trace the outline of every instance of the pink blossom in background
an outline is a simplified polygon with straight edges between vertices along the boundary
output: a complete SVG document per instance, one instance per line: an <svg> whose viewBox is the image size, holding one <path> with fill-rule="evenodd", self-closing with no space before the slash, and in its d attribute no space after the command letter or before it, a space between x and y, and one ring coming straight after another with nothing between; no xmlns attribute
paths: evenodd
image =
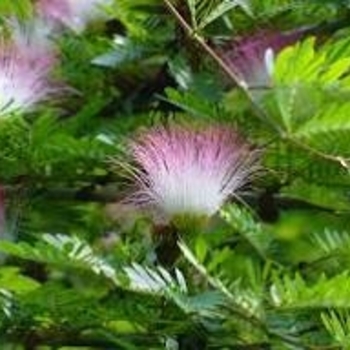
<svg viewBox="0 0 350 350"><path fill-rule="evenodd" d="M114 0L37 0L36 5L37 11L40 17L41 17L54 22L58 26L65 26L78 33L82 33L89 23L101 20L106 20L108 17L103 7L111 4Z"/></svg>
<svg viewBox="0 0 350 350"><path fill-rule="evenodd" d="M35 105L48 97L55 90L49 80L49 75L55 62L51 56L41 56L35 61L32 55L28 55L15 44L12 42L2 42L0 45L0 116L5 116L15 112L26 112L32 110Z"/></svg>
<svg viewBox="0 0 350 350"><path fill-rule="evenodd" d="M11 38L14 46L21 57L32 61L34 65L39 61L45 61L50 65L57 59L58 53L53 40L53 27L48 22L38 18L23 22L13 18L8 21L8 26L11 31Z"/></svg>
<svg viewBox="0 0 350 350"><path fill-rule="evenodd" d="M36 18L22 22L15 18L6 19L7 28L10 32L10 36L6 38L0 38L0 116L4 116L16 112L22 113L32 110L37 104L45 99L50 95L58 91L58 86L54 87L50 79L50 75L58 60L58 54L54 43L51 39L52 29L47 22Z"/></svg>
<svg viewBox="0 0 350 350"><path fill-rule="evenodd" d="M271 80L271 75L273 71L273 63L274 55L289 45L293 44L302 37L302 31L297 31L288 33L284 33L268 31L262 31L233 41L224 48L220 49L219 54L230 68L239 77L241 84L251 88L263 89L269 87Z"/></svg>
<svg viewBox="0 0 350 350"><path fill-rule="evenodd" d="M168 220L178 215L210 216L216 213L229 197L237 195L237 191L245 184L256 169L257 152L252 150L233 129L217 126L212 126L204 128L188 128L177 125L167 127L158 127L144 132L135 140L131 142L131 151L135 166L129 169L136 186L135 192L128 197L127 201L151 210Z"/></svg>

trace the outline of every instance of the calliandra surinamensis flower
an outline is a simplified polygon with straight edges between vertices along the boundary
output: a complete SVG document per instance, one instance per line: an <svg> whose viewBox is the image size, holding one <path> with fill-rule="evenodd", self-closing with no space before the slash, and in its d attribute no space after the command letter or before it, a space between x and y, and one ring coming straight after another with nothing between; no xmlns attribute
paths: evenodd
<svg viewBox="0 0 350 350"><path fill-rule="evenodd" d="M103 7L111 4L113 0L38 0L36 4L37 11L40 16L46 19L54 22L58 25L62 25L69 28L77 33L82 33L90 22L108 19L108 17Z"/></svg>
<svg viewBox="0 0 350 350"><path fill-rule="evenodd" d="M11 32L11 36L13 44L16 48L19 54L27 59L32 60L35 64L38 60L47 61L51 64L57 57L57 51L53 41L54 31L54 27L48 22L42 19L38 18L26 21L20 21L16 18L12 18L8 21L8 25Z"/></svg>
<svg viewBox="0 0 350 350"><path fill-rule="evenodd" d="M298 31L283 33L268 31L262 31L231 41L226 47L219 50L219 54L230 68L239 78L241 84L252 89L264 89L270 86L273 69L273 65L274 55L289 45L293 44L302 37L303 31Z"/></svg>
<svg viewBox="0 0 350 350"><path fill-rule="evenodd" d="M56 57L50 46L45 42L46 38L42 38L43 42L38 41L38 32L31 27L18 27L14 22L9 26L13 25L13 31L12 40L8 40L4 38L0 39L0 116L4 116L16 112L26 112L32 110L37 104L45 99L52 93L56 91L50 81L49 75L56 62ZM36 43L38 50L35 50Z"/></svg>
<svg viewBox="0 0 350 350"><path fill-rule="evenodd" d="M250 179L250 175L256 170L257 151L252 150L250 146L244 141L237 132L229 128L221 126L213 126L198 128L190 128L174 124L168 127L159 126L144 132L131 142L131 153L135 166L130 169L132 178L135 182L136 190L126 199L139 207L149 209L164 220L169 221L177 217L189 216L194 217L209 217L216 213L230 196L237 196L237 192Z"/></svg>

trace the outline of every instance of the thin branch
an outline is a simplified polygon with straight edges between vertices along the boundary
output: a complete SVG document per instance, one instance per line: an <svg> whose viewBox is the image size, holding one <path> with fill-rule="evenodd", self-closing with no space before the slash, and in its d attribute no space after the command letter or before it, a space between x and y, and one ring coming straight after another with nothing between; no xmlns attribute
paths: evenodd
<svg viewBox="0 0 350 350"><path fill-rule="evenodd" d="M237 75L215 51L210 46L203 37L190 26L184 18L175 7L170 0L164 0L164 2L169 11L177 20L181 26L187 33L190 37L194 39L203 49L218 65L244 94L245 94L253 107L256 113L259 117L270 125L274 130L280 131L277 125L271 122L264 111L255 101L247 86L241 80Z"/></svg>

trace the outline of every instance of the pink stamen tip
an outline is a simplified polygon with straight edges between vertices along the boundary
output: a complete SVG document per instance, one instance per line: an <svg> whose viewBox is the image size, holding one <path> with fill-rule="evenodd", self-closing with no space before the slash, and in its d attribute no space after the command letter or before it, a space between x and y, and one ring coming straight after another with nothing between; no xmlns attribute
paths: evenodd
<svg viewBox="0 0 350 350"><path fill-rule="evenodd" d="M292 44L299 40L303 34L301 31L297 31L288 33L284 33L269 31L260 31L233 41L224 48L219 51L219 53L231 69L236 73L243 83L250 87L264 88L270 86L270 71L266 61L269 50L272 54L276 54L287 46Z"/></svg>
<svg viewBox="0 0 350 350"><path fill-rule="evenodd" d="M108 18L102 7L111 4L112 0L38 0L36 4L36 8L39 15L44 18L55 23L58 26L67 27L78 33L81 33L89 23L98 20Z"/></svg>

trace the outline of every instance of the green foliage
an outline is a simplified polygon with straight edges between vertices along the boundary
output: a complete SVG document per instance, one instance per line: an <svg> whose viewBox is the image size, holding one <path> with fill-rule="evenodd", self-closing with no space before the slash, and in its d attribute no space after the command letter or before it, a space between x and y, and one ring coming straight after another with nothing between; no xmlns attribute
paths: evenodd
<svg viewBox="0 0 350 350"><path fill-rule="evenodd" d="M341 312L330 311L332 312L322 314L322 321L328 331L334 340L337 345L345 348L349 346L349 316L347 312Z"/></svg>
<svg viewBox="0 0 350 350"><path fill-rule="evenodd" d="M155 0L138 0L131 2L126 0L122 0L117 2L113 9L113 13L125 26L128 32L132 36L144 38L150 36L153 31L148 29L147 25L151 26L152 30L159 22L159 14L162 13L162 6L160 6L159 2Z"/></svg>
<svg viewBox="0 0 350 350"><path fill-rule="evenodd" d="M62 81L62 94L55 100L44 101L34 110L7 116L0 121L0 177L5 199L0 195L0 349L75 349L347 349L350 345L350 227L349 221L350 151L350 88L349 1L246 0L163 0L116 0L106 7L109 17L104 24L92 26L79 35L59 26L53 37L59 63L51 77ZM171 123L175 120L186 125L221 124L236 128L260 154L261 168L242 192L234 195L213 217L203 219L203 226L185 234L124 202L131 188L111 159L124 160L128 155L128 141L141 130L154 125ZM237 86L219 52L243 36L249 43L250 33L300 30L303 34L299 41L273 53L270 81L258 93L250 87ZM0 2L1 26L5 28L9 17L31 18L35 1L4 1Z"/></svg>
<svg viewBox="0 0 350 350"><path fill-rule="evenodd" d="M199 0L187 0L188 6L191 14L192 24L195 31L204 29L208 25L212 22L226 14L229 11L237 7L241 8L245 11L249 13L249 6L247 1L245 0L224 1L220 0L219 1L215 0L197 1Z"/></svg>
<svg viewBox="0 0 350 350"><path fill-rule="evenodd" d="M98 275L101 274L113 280L116 278L114 269L93 254L92 249L85 243L79 240L78 238L61 235L52 236L47 234L48 235L43 235L43 242L40 242L34 247L25 242L17 244L5 241L1 242L0 249L4 252L21 258L44 263L54 264L63 267L89 270Z"/></svg>
<svg viewBox="0 0 350 350"><path fill-rule="evenodd" d="M280 18L285 20L287 19L295 21L304 21L311 17L320 18L329 18L329 14L335 12L338 8L342 8L344 5L342 0L338 1L317 1L319 0L310 1L306 4L304 1L296 0L273 0L261 1L255 0L251 2L252 10L255 16L262 21L267 21L273 19Z"/></svg>
<svg viewBox="0 0 350 350"><path fill-rule="evenodd" d="M269 247L270 243L270 238L260 224L255 222L252 217L248 211L231 205L228 209L223 211L221 215L231 226L234 230L244 238L257 252L261 257L266 258L266 253Z"/></svg>
<svg viewBox="0 0 350 350"><path fill-rule="evenodd" d="M349 307L348 301L349 299L349 281L350 283L348 272L344 272L331 278L329 278L322 276L315 282L309 285L299 274L292 278L285 275L282 280L276 279L271 287L271 296L275 305L281 308L294 308L299 309L316 308L320 309L345 308Z"/></svg>
<svg viewBox="0 0 350 350"><path fill-rule="evenodd" d="M5 0L1 2L0 7L0 13L7 16L15 14L17 16L21 18L27 18L31 16L32 14L32 4L30 0L16 0L12 1L8 0Z"/></svg>
<svg viewBox="0 0 350 350"><path fill-rule="evenodd" d="M330 133L336 130L336 125L341 123L342 117L346 108L346 100L339 99L342 94L348 94L348 78L346 74L350 62L347 40L340 40L324 45L316 51L314 39L308 39L282 51L276 61L274 73L274 81L276 86L273 90L274 97L279 107L281 128L289 135L300 137L304 136L306 140L309 135L317 132L317 128L325 130L324 122L330 121L329 115L333 116L333 125L328 124ZM325 98L329 102L335 99L334 105L327 106L328 111L324 111Z"/></svg>

